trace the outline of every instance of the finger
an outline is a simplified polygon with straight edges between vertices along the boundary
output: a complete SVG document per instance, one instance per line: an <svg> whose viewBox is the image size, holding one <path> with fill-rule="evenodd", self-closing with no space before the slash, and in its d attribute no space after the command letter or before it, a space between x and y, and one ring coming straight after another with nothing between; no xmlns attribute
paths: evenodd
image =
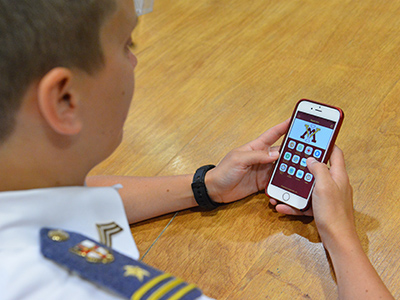
<svg viewBox="0 0 400 300"><path fill-rule="evenodd" d="M335 146L332 152L330 159L330 164L331 166L330 171L332 175L332 176L337 177L337 175L341 174L346 173L346 169L344 157L342 150L339 147Z"/></svg>
<svg viewBox="0 0 400 300"><path fill-rule="evenodd" d="M250 166L258 164L266 164L271 163L277 160L279 156L279 152L277 151L269 151L271 152L263 151L238 151L237 154L238 154L238 158L241 162L243 164L247 166Z"/></svg>
<svg viewBox="0 0 400 300"><path fill-rule="evenodd" d="M258 150L264 149L272 145L282 136L287 132L289 125L289 119L271 128L261 135L255 140L243 146L246 147L251 147L251 149Z"/></svg>
<svg viewBox="0 0 400 300"><path fill-rule="evenodd" d="M307 166L310 171L313 175L315 177L316 183L321 182L323 182L330 179L331 177L328 168L325 164L319 162L313 157L309 157L307 160Z"/></svg>
<svg viewBox="0 0 400 300"><path fill-rule="evenodd" d="M281 146L272 146L274 147L270 147L270 152L277 151L279 152Z"/></svg>
<svg viewBox="0 0 400 300"><path fill-rule="evenodd" d="M310 209L306 211L303 212L287 205L283 204L279 204L274 208L278 211L277 212L288 215L299 216L312 216L312 210Z"/></svg>
<svg viewBox="0 0 400 300"><path fill-rule="evenodd" d="M288 131L289 123L290 119L288 119L283 122L271 128L259 137L266 145L272 145L282 136Z"/></svg>
<svg viewBox="0 0 400 300"><path fill-rule="evenodd" d="M270 203L270 204L274 206L278 204L277 200L276 200L272 198L271 197L269 201Z"/></svg>
<svg viewBox="0 0 400 300"><path fill-rule="evenodd" d="M275 206L276 210L280 213L291 215L298 215L313 216L313 213L311 208L306 211L303 212L293 208L287 205L283 204L272 198L271 197L269 201L271 205Z"/></svg>

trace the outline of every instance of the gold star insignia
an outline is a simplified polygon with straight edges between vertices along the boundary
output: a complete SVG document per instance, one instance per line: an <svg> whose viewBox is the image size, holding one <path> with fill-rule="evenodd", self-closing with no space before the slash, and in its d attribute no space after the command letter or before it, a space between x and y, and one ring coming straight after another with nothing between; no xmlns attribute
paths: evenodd
<svg viewBox="0 0 400 300"><path fill-rule="evenodd" d="M125 265L127 266L124 266L125 273L124 274L125 277L132 276L136 277L140 282L142 282L145 276L150 276L150 274L148 271L141 268L137 266Z"/></svg>

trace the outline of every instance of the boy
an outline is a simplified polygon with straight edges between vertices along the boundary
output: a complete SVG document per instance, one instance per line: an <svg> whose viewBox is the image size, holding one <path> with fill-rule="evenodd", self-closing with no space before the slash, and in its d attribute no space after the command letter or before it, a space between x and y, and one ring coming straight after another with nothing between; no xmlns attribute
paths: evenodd
<svg viewBox="0 0 400 300"><path fill-rule="evenodd" d="M158 178L114 177L115 176L86 178L89 171L113 152L122 139L122 129L134 91L133 71L137 62L136 57L130 52L131 34L136 22L132 0L24 0L16 1L0 0L0 37L2 44L0 55L1 82L0 87L1 120L0 125L0 191L0 238L2 242L0 249L0 288L2 299L118 299L123 298L146 299L150 296L177 299L207 299L197 288L136 262L139 256L127 224L170 212L196 206L212 207L240 199L264 188L272 162L278 158L278 152L271 146L287 131L288 121L274 127L255 140L231 152L215 167L199 168L191 188L193 174ZM348 182L341 151L335 148L331 161L332 167L329 172L325 165L312 161L307 162L317 182L313 199L315 220L325 246L330 253L338 276L339 292L343 298L392 298L360 248L352 217L351 187ZM284 213L298 214L283 205L278 205L277 210ZM124 187L85 187L85 179L88 186L109 186L120 183ZM369 293L365 295L365 286L369 286Z"/></svg>

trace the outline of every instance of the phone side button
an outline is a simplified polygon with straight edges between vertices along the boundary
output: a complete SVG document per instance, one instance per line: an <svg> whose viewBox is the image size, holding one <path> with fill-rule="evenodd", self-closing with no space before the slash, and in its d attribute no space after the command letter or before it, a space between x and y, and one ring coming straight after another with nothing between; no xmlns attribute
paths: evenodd
<svg viewBox="0 0 400 300"><path fill-rule="evenodd" d="M290 198L290 194L289 193L285 193L282 195L282 199L285 201L288 201Z"/></svg>

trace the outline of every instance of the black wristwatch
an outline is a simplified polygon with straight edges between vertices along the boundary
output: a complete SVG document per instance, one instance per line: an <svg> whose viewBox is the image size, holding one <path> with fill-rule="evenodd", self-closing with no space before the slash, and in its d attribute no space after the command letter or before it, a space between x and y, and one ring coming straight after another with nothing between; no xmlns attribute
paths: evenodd
<svg viewBox="0 0 400 300"><path fill-rule="evenodd" d="M193 191L194 197L199 206L203 208L210 209L214 209L219 206L221 205L221 204L212 200L209 196L204 182L206 173L210 170L216 167L214 166L216 165L207 165L197 169L194 175L192 184L191 185Z"/></svg>

